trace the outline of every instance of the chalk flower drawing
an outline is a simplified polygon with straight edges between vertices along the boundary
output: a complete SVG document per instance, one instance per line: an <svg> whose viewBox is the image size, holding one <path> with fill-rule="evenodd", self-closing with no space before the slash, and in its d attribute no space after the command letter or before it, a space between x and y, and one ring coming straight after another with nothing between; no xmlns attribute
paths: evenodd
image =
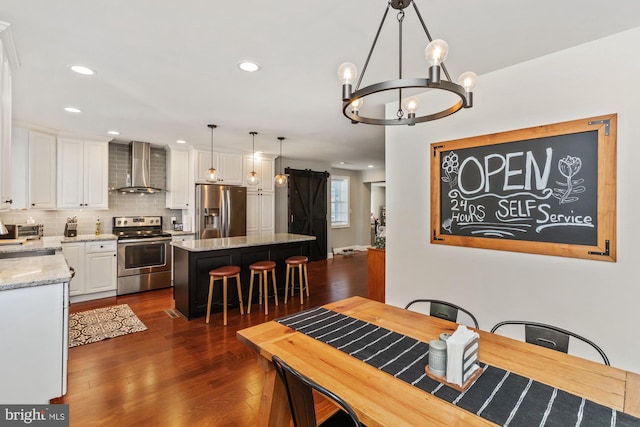
<svg viewBox="0 0 640 427"><path fill-rule="evenodd" d="M566 157L559 160L558 164L558 168L561 174L566 178L566 182L562 182L556 181L557 184L566 188L554 188L553 192L553 196L558 199L560 204L570 203L579 200L579 197L573 196L575 194L579 194L585 192L585 187L581 185L584 181L584 179L573 179L581 169L582 163L580 158L567 155Z"/></svg>
<svg viewBox="0 0 640 427"><path fill-rule="evenodd" d="M442 168L445 175L441 179L445 182L449 183L451 190L457 183L457 176L459 165L458 156L455 152L451 152L446 156L445 156L442 162Z"/></svg>

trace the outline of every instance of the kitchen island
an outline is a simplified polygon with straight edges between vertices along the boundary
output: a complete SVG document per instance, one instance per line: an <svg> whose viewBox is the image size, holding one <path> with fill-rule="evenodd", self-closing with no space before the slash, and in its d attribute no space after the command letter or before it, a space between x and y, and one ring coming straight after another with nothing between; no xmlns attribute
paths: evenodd
<svg viewBox="0 0 640 427"><path fill-rule="evenodd" d="M276 273L279 297L283 297L286 267L284 262L286 258L298 255L309 256L310 242L316 239L315 236L283 233L277 233L266 236L245 236L184 241L173 243L174 251L174 290L175 308L189 320L206 314L209 279L209 271L220 266L231 265L240 266L243 300L247 304L250 275L249 265L257 261L270 260L276 262ZM212 312L222 311L222 286L215 286L213 295ZM237 306L238 298L235 286L229 286L228 303L230 307ZM253 297L257 302L258 294L256 290Z"/></svg>
<svg viewBox="0 0 640 427"><path fill-rule="evenodd" d="M66 391L66 383L68 344L68 314L70 270L62 254L4 259L0 259L0 341L1 345L0 358L0 377L3 385L0 389L0 401L4 404L48 404L50 399L64 395Z"/></svg>

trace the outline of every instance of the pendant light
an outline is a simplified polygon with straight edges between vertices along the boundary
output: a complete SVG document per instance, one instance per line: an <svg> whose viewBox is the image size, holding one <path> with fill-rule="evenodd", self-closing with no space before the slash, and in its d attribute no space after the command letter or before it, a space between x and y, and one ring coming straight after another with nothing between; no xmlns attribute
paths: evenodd
<svg viewBox="0 0 640 427"><path fill-rule="evenodd" d="M274 178L274 182L275 186L281 188L286 186L287 184L287 176L282 172L283 168L282 147L282 141L286 138L282 137L277 137L277 138L280 142L280 165L281 173L277 174Z"/></svg>
<svg viewBox="0 0 640 427"><path fill-rule="evenodd" d="M208 124L210 125L206 125L211 129L211 150L210 167L208 171L207 182L211 182L214 183L218 181L217 171L216 170L213 165L214 142L214 130L217 126L213 124Z"/></svg>
<svg viewBox="0 0 640 427"><path fill-rule="evenodd" d="M252 135L252 152L253 150L252 159L252 171L248 174L247 179L247 184L253 186L257 185L259 181L259 179L258 175L255 171L255 135L257 135L257 132L253 131L252 132L248 132Z"/></svg>

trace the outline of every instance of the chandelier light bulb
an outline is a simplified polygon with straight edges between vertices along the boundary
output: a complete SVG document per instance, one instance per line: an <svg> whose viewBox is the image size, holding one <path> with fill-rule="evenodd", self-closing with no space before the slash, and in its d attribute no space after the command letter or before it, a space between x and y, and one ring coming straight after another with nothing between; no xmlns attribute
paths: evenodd
<svg viewBox="0 0 640 427"><path fill-rule="evenodd" d="M472 92L476 85L477 81L477 76L474 72L469 71L462 73L459 77L457 81L461 86L463 86L466 92Z"/></svg>
<svg viewBox="0 0 640 427"><path fill-rule="evenodd" d="M355 99L351 104L352 110L354 114L358 114L359 111L363 104L363 99L361 98L357 98L359 99Z"/></svg>
<svg viewBox="0 0 640 427"><path fill-rule="evenodd" d="M415 113L419 106L419 102L417 98L414 96L410 96L412 97L407 98L404 103L404 109L410 114L415 114Z"/></svg>
<svg viewBox="0 0 640 427"><path fill-rule="evenodd" d="M429 66L435 66L439 65L446 60L448 53L448 45L443 39L437 39L430 42L427 46L425 50L425 56L428 62Z"/></svg>
<svg viewBox="0 0 640 427"><path fill-rule="evenodd" d="M355 65L349 62L345 62L339 66L338 70L338 74L340 81L344 84L350 84L354 82L357 76L357 70Z"/></svg>

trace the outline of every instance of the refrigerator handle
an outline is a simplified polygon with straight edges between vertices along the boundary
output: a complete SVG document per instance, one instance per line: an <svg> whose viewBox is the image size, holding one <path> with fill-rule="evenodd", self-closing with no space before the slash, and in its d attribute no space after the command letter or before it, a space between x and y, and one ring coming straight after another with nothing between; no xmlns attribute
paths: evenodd
<svg viewBox="0 0 640 427"><path fill-rule="evenodd" d="M290 217L290 222L293 223L293 214L291 214Z"/></svg>
<svg viewBox="0 0 640 427"><path fill-rule="evenodd" d="M224 192L224 205L225 203L224 209L226 218L223 225L224 229L224 237L229 237L230 233L231 210L231 206L230 190L229 192L228 190Z"/></svg>

